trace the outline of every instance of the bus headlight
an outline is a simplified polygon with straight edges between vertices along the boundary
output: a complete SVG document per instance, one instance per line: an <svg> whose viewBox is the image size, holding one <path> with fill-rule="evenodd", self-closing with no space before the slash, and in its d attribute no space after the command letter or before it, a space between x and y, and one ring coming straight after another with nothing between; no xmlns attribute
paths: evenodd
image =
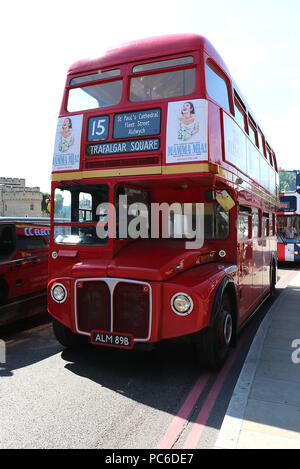
<svg viewBox="0 0 300 469"><path fill-rule="evenodd" d="M51 289L51 295L54 301L55 301L58 303L62 303L66 300L67 296L67 292L65 287L63 284L57 283L53 285Z"/></svg>
<svg viewBox="0 0 300 469"><path fill-rule="evenodd" d="M192 311L193 307L193 302L191 298L188 294L179 292L181 293L176 293L172 298L170 304L173 311L177 314L182 316L187 315Z"/></svg>

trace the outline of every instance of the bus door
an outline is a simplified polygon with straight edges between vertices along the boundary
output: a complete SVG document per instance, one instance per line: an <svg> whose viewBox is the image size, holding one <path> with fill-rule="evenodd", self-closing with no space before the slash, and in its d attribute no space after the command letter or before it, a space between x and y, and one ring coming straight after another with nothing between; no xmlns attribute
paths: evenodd
<svg viewBox="0 0 300 469"><path fill-rule="evenodd" d="M263 289L263 270L264 266L263 251L261 231L260 213L258 209L252 209L252 228L253 250L253 293L256 298L258 298L262 295Z"/></svg>
<svg viewBox="0 0 300 469"><path fill-rule="evenodd" d="M262 213L262 233L261 244L262 248L263 266L263 276L262 274L263 288L265 290L269 288L270 282L270 269L271 255L270 251L269 232L269 213Z"/></svg>
<svg viewBox="0 0 300 469"><path fill-rule="evenodd" d="M238 218L238 256L239 278L239 296L241 320L244 320L247 315L250 311L250 308L254 301L253 290L252 292L253 262L253 248L251 236L251 214L246 207L244 212L241 206Z"/></svg>

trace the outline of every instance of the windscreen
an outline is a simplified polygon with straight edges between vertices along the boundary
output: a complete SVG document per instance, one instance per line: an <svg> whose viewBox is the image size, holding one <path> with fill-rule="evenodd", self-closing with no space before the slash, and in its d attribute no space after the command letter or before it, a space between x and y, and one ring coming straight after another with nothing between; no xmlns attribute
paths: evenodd
<svg viewBox="0 0 300 469"><path fill-rule="evenodd" d="M99 211L98 208L102 204L108 202L108 186L104 184L94 185L96 186L78 184L77 186L68 186L56 188L54 196L54 242L58 244L93 245L103 245L107 243L107 238L99 238L97 234L97 223L107 225L107 212Z"/></svg>
<svg viewBox="0 0 300 469"><path fill-rule="evenodd" d="M300 243L300 215L277 215L278 233L278 242L283 243Z"/></svg>

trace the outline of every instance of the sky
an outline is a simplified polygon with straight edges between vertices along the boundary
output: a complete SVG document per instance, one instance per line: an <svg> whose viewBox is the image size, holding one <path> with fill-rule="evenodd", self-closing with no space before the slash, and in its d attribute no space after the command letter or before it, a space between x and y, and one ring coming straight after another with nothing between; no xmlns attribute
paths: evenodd
<svg viewBox="0 0 300 469"><path fill-rule="evenodd" d="M14 0L14 2L2 2L0 18L1 62L0 86L1 132L0 177L25 178L27 187L39 186L43 192L49 192L55 134L60 106L68 68L79 59L99 57L106 50L116 45L140 38L179 33L196 33L204 36L213 44L224 60L240 90L265 133L276 154L279 166L285 169L300 169L300 154L298 145L300 100L300 0L292 0L157 0L144 1L140 0L65 0L46 2L38 0Z"/></svg>

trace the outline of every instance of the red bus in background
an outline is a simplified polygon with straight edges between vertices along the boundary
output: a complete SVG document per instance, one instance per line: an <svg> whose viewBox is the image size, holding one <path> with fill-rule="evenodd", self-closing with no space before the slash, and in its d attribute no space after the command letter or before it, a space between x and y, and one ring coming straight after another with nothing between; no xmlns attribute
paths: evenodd
<svg viewBox="0 0 300 469"><path fill-rule="evenodd" d="M279 190L276 156L255 116L242 96L222 59L208 40L201 36L187 34L146 39L116 47L98 59L78 61L69 69L59 117L53 158L50 250L49 263L48 309L53 318L54 333L62 345L71 346L87 341L98 345L125 348L153 345L161 340L181 337L194 346L200 365L212 368L221 368L240 329L269 294L274 294L277 267L275 221ZM200 219L203 238L199 244L197 230L192 229ZM184 211L184 205L189 203L192 228ZM164 232L165 224L169 229L167 237Z"/></svg>
<svg viewBox="0 0 300 469"><path fill-rule="evenodd" d="M50 231L49 220L42 218L16 218L0 217L0 324L1 326L46 310L46 294L48 274L48 263L49 233Z"/></svg>
<svg viewBox="0 0 300 469"><path fill-rule="evenodd" d="M280 206L277 213L277 251L278 261L300 262L300 170L279 170L280 188Z"/></svg>

